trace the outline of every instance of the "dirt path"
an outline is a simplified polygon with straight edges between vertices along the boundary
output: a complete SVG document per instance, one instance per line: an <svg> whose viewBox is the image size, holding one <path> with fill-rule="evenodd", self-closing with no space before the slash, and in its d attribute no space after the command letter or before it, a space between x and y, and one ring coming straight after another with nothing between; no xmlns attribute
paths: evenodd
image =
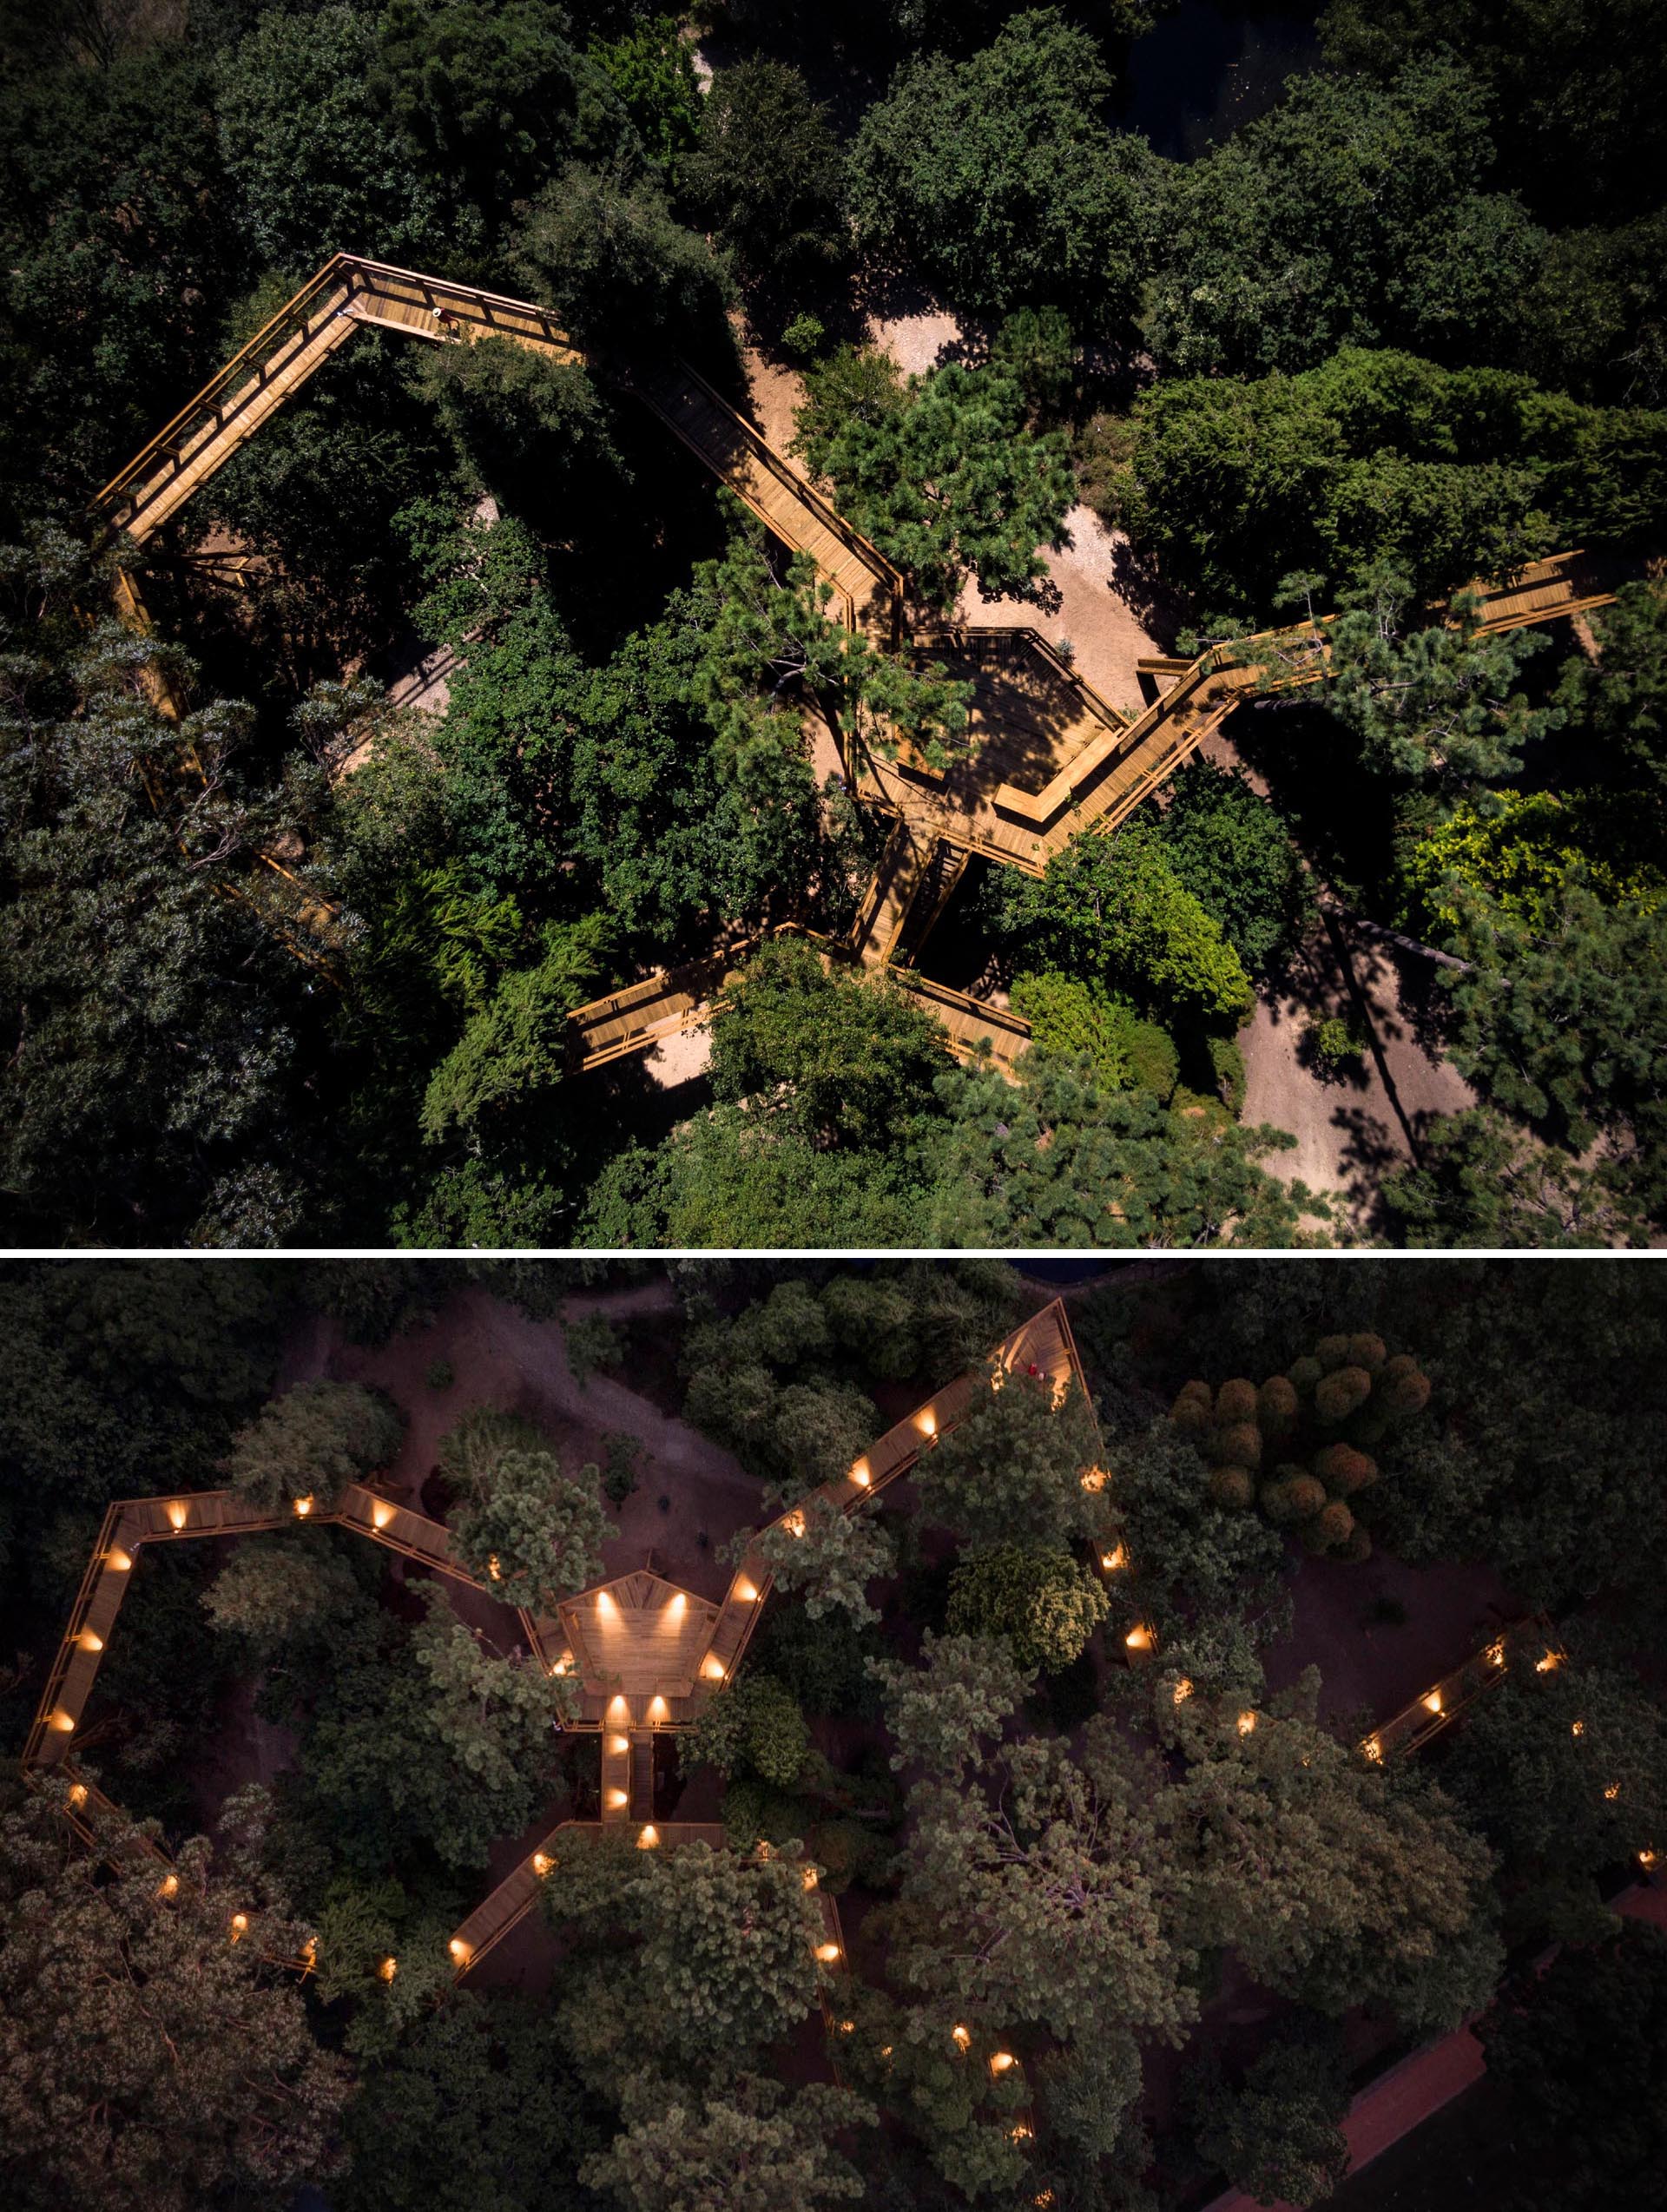
<svg viewBox="0 0 1667 2212"><path fill-rule="evenodd" d="M612 1531L603 1549L606 1574L620 1575L648 1564L696 1594L721 1599L729 1579L716 1547L761 1517L761 1485L729 1454L680 1419L666 1414L625 1381L596 1373L581 1385L569 1366L562 1320L534 1320L476 1287L448 1301L433 1324L375 1349L348 1345L331 1322L310 1328L297 1340L284 1369L286 1383L323 1373L383 1388L408 1416L408 1429L390 1476L394 1487L415 1501L434 1468L441 1439L469 1408L485 1404L519 1413L539 1425L567 1468L605 1463L607 1436L620 1433L636 1440L638 1486L622 1506L608 1506ZM578 1293L569 1310L624 1318L629 1313L675 1311L675 1291L663 1279L617 1292ZM436 1361L450 1363L457 1380L438 1391L425 1379Z"/></svg>

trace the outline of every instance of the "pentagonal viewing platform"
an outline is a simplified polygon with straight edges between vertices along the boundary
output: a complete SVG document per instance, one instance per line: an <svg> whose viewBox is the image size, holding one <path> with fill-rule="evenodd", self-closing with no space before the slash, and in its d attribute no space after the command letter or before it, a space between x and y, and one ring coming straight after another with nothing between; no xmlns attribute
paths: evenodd
<svg viewBox="0 0 1667 2212"><path fill-rule="evenodd" d="M677 1715L676 1708L692 1694L718 1621L720 1608L648 1570L641 1570L581 1592L558 1607L562 1634L585 1697L585 1718L600 1718L615 1698L624 1698L635 1722L662 1722ZM658 1699L667 1710L649 1715L649 1702Z"/></svg>

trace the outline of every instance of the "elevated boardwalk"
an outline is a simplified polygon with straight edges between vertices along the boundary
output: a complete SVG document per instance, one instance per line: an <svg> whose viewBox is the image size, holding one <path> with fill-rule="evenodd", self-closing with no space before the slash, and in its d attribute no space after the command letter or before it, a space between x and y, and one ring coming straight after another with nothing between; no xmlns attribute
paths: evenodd
<svg viewBox="0 0 1667 2212"><path fill-rule="evenodd" d="M691 365L676 359L659 365L604 364L787 547L811 556L837 619L890 647L938 657L973 685L971 754L940 774L908 757L852 762L856 794L896 824L848 949L864 965L884 971L914 961L968 860L976 854L1036 876L1079 833L1114 831L1187 760L1248 695L1321 681L1328 663L1328 620L1223 646L1189 664L1159 655L1139 663L1162 693L1138 718L1111 706L1034 631L965 625L907 629L905 578L803 475ZM545 307L356 255L335 255L99 493L94 507L109 528L138 546L164 524L359 327L380 327L440 345L501 338L558 361L586 359ZM655 977L577 1011L569 1027L571 1064L590 1070L701 1024L722 1001L727 954ZM1532 564L1512 584L1486 590L1482 631L1493 633L1591 610L1613 598L1615 578L1578 551ZM253 900L290 949L333 978L332 961L308 937L328 938L334 917L267 855L262 860L293 894L280 909ZM126 572L115 585L119 610L134 628L148 623L136 576ZM160 673L148 679L160 709L177 719L181 708ZM1011 1038L1018 1032L988 1010L972 1018ZM965 1050L965 1024L946 1021L952 1050ZM224 895L249 900L249 892L227 885Z"/></svg>

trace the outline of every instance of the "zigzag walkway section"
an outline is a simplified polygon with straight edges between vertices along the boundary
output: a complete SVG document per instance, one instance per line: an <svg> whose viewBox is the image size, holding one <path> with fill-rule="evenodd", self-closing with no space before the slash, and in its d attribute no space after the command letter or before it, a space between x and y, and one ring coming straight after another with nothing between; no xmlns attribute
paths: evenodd
<svg viewBox="0 0 1667 2212"><path fill-rule="evenodd" d="M563 1602L554 1621L515 1609L529 1650L553 1677L577 1677L577 1708L563 1726L601 1735L603 1802L598 1822L563 1822L529 1852L456 1930L447 1946L458 1974L478 1962L528 1912L570 1834L616 1831L645 1850L699 1841L723 1849L727 1834L719 1824L654 1822L652 1755L658 1735L689 1726L704 1701L731 1677L752 1634L773 1580L754 1539L718 1605L646 1569L595 1585ZM283 1511L254 1512L229 1490L121 1501L109 1507L55 1656L22 1760L24 1774L36 1784L56 1775L65 1783L63 1809L85 1839L95 1845L114 1803L80 1772L75 1748L102 1657L144 1546L205 1537L247 1537L296 1526L341 1525L490 1596L492 1585L454 1561L445 1526L365 1485L349 1484L332 1497L300 1495ZM854 1511L904 1474L991 1386L983 1373L958 1377L878 1438L843 1479L823 1485L770 1525L802 1526L805 1510ZM1006 1338L992 1356L1004 1369L1050 1377L1058 1392L1084 1379L1063 1305L1057 1300ZM822 1895L824 1932L817 1958L830 1975L843 1963L844 1949L833 1899ZM144 1838L136 1847L164 1866L168 1854Z"/></svg>
<svg viewBox="0 0 1667 2212"><path fill-rule="evenodd" d="M908 642L974 685L972 752L941 774L906 756L855 764L857 794L895 816L897 824L848 949L864 966L882 970L913 963L972 855L1038 874L1075 834L1113 830L1183 763L1249 692L1269 688L1256 658L1286 667L1277 688L1320 681L1327 659L1323 622L1218 648L1190 664L1157 658L1146 673L1176 679L1134 721L1108 703L1033 631L965 626L920 630ZM537 304L342 253L326 265L100 492L94 506L109 527L137 547L170 517L362 326L379 326L438 344L501 338L558 361L585 359L550 313ZM649 369L611 365L616 376L790 549L810 556L841 621L896 647L905 642L905 589L900 573L690 365L675 360ZM715 1003L711 978L659 974L578 1012L572 1034L576 1065L591 1068L706 1022ZM1497 631L1584 611L1612 598L1612 580L1577 552L1532 565L1514 584L1486 594L1482 630ZM959 1054L987 1038L998 1064L1010 1065L1029 1037L1025 1024L941 991L932 1001ZM299 955L330 971L306 938L327 932L331 916L273 858L262 861L300 895L297 915L276 918L280 933ZM116 605L133 628L149 627L136 575L127 569L115 580ZM158 707L176 720L183 708L161 671L148 669L145 681Z"/></svg>

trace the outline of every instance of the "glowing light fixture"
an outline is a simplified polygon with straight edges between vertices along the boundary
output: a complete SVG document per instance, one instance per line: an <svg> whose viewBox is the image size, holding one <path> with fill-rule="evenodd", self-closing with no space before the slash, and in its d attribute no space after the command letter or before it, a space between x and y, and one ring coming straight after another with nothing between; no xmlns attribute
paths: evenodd
<svg viewBox="0 0 1667 2212"><path fill-rule="evenodd" d="M1015 2123L1009 2132L1011 2140L1016 2144L1021 2143L1030 2139L1034 2132L1027 2123L1021 2121Z"/></svg>
<svg viewBox="0 0 1667 2212"><path fill-rule="evenodd" d="M608 1805L613 1809L623 1808L628 1802L628 1793L623 1789L615 1787L609 1788L605 1794Z"/></svg>
<svg viewBox="0 0 1667 2212"><path fill-rule="evenodd" d="M1236 1724L1238 1733L1242 1736L1247 1736L1253 1733L1257 1726L1258 1715L1254 1710L1246 1709L1239 1714Z"/></svg>
<svg viewBox="0 0 1667 2212"><path fill-rule="evenodd" d="M113 1547L106 1556L106 1564L113 1571L124 1572L132 1570L133 1559L129 1553L119 1547Z"/></svg>
<svg viewBox="0 0 1667 2212"><path fill-rule="evenodd" d="M937 1418L934 1412L928 1408L919 1416L918 1424L922 1434L929 1439L935 1438L938 1432Z"/></svg>
<svg viewBox="0 0 1667 2212"><path fill-rule="evenodd" d="M998 2076L1011 2069L1017 2062L1014 2054L1005 2051L997 2051L992 2055L989 2062L992 2073Z"/></svg>
<svg viewBox="0 0 1667 2212"><path fill-rule="evenodd" d="M1433 1715L1440 1715L1443 1709L1443 1699L1440 1689L1433 1689L1430 1692L1425 1695L1420 1702L1427 1711Z"/></svg>
<svg viewBox="0 0 1667 2212"><path fill-rule="evenodd" d="M1193 1693L1193 1683L1189 1678L1183 1677L1175 1683L1173 1690L1173 1701L1177 1707L1189 1699Z"/></svg>
<svg viewBox="0 0 1667 2212"><path fill-rule="evenodd" d="M1620 1786L1618 1781L1605 1787L1603 1794L1606 1801L1612 1801L1618 1798L1620 1792Z"/></svg>
<svg viewBox="0 0 1667 2212"><path fill-rule="evenodd" d="M952 2038L963 2051L970 2048L971 2038L971 2031L964 2024L958 2024L952 2029Z"/></svg>
<svg viewBox="0 0 1667 2212"><path fill-rule="evenodd" d="M183 1501L172 1501L166 1508L167 1517L175 1531L181 1531L185 1527L188 1515L188 1509Z"/></svg>
<svg viewBox="0 0 1667 2212"><path fill-rule="evenodd" d="M379 1531L385 1528L392 1520L394 1510L391 1504L383 1500L377 1500L372 1504L372 1516L374 1527Z"/></svg>
<svg viewBox="0 0 1667 2212"><path fill-rule="evenodd" d="M653 1823L648 1823L642 1827L636 1840L636 1847L642 1850L650 1850L659 1847L660 1839L657 1829Z"/></svg>
<svg viewBox="0 0 1667 2212"><path fill-rule="evenodd" d="M51 1715L49 1724L53 1728L66 1735L73 1732L76 1725L74 1718L61 1708L55 1710Z"/></svg>
<svg viewBox="0 0 1667 2212"><path fill-rule="evenodd" d="M818 1880L817 1870L814 1867L808 1867L803 1873L803 1886L807 1892L813 1891L817 1887Z"/></svg>
<svg viewBox="0 0 1667 2212"><path fill-rule="evenodd" d="M80 1649L87 1653L97 1653L104 1649L103 1640L89 1629L83 1629L76 1640Z"/></svg>
<svg viewBox="0 0 1667 2212"><path fill-rule="evenodd" d="M629 1722L629 1712L628 1702L623 1694L616 1694L610 1701L607 1709L607 1716L609 1722L616 1725Z"/></svg>
<svg viewBox="0 0 1667 2212"><path fill-rule="evenodd" d="M743 1577L736 1583L735 1595L740 1602L749 1604L758 1602L759 1593L757 1588L749 1579Z"/></svg>
<svg viewBox="0 0 1667 2212"><path fill-rule="evenodd" d="M669 1615L674 1622L681 1621L687 1609L687 1594L679 1590L671 1597L666 1609Z"/></svg>
<svg viewBox="0 0 1667 2212"><path fill-rule="evenodd" d="M1124 1546L1120 1543L1109 1551L1101 1553L1101 1563L1104 1570L1110 1572L1121 1570L1126 1565L1126 1554Z"/></svg>
<svg viewBox="0 0 1667 2212"><path fill-rule="evenodd" d="M648 1709L648 1715L650 1722L658 1724L666 1722L669 1718L668 1703L662 1695L657 1695L651 1699Z"/></svg>
<svg viewBox="0 0 1667 2212"><path fill-rule="evenodd" d="M782 1524L789 1535L796 1538L801 1538L807 1534L807 1524L805 1516L801 1511L795 1509L784 1517Z"/></svg>
<svg viewBox="0 0 1667 2212"><path fill-rule="evenodd" d="M533 1853L530 1862L535 1873L540 1880L547 1876L555 1863L550 1856L542 1851Z"/></svg>
<svg viewBox="0 0 1667 2212"><path fill-rule="evenodd" d="M630 1748L629 1736L616 1735L609 1737L609 1750L616 1754L622 1754L629 1752Z"/></svg>
<svg viewBox="0 0 1667 2212"><path fill-rule="evenodd" d="M866 1459L859 1458L850 1471L849 1479L858 1487L865 1490L872 1486L872 1472Z"/></svg>
<svg viewBox="0 0 1667 2212"><path fill-rule="evenodd" d="M1366 1756L1373 1762L1381 1764L1383 1758L1383 1748L1380 1740L1374 1735L1367 1739L1362 1748Z"/></svg>
<svg viewBox="0 0 1667 2212"><path fill-rule="evenodd" d="M77 1782L72 1785L68 1794L68 1801L73 1807L78 1808L86 1802L88 1795L87 1787L84 1783Z"/></svg>
<svg viewBox="0 0 1667 2212"><path fill-rule="evenodd" d="M712 1682L722 1682L725 1676L724 1663L715 1655L709 1653L702 1663L702 1673L706 1679Z"/></svg>
<svg viewBox="0 0 1667 2212"><path fill-rule="evenodd" d="M837 1963L841 1955L840 1946L838 1942L831 1939L815 1947L815 1955L818 1960L825 1964Z"/></svg>
<svg viewBox="0 0 1667 2212"><path fill-rule="evenodd" d="M1583 1720L1576 1720L1571 1725L1571 1732L1572 1736L1578 1737L1584 1735L1585 1725Z"/></svg>
<svg viewBox="0 0 1667 2212"><path fill-rule="evenodd" d="M230 1922L231 1939L234 1945L248 1931L248 1915L240 1912L233 1915Z"/></svg>
<svg viewBox="0 0 1667 2212"><path fill-rule="evenodd" d="M294 1513L299 1517L305 1518L312 1513L315 1501L314 1497L310 1494L304 1497L298 1497L293 1502Z"/></svg>
<svg viewBox="0 0 1667 2212"><path fill-rule="evenodd" d="M1496 1642L1489 1647L1486 1655L1490 1663L1498 1668L1503 1668L1506 1662L1506 1654L1505 1643L1502 1639Z"/></svg>
<svg viewBox="0 0 1667 2212"><path fill-rule="evenodd" d="M599 1616L605 1619L611 1618L616 1616L617 1609L616 1603L609 1591L604 1589L596 1592L596 1606Z"/></svg>
<svg viewBox="0 0 1667 2212"><path fill-rule="evenodd" d="M1554 1651L1547 1650L1540 1659L1536 1662L1535 1672L1544 1674L1553 1670L1558 1663L1558 1655Z"/></svg>
<svg viewBox="0 0 1667 2212"><path fill-rule="evenodd" d="M460 1967L466 1964L471 1954L469 1946L462 1939L454 1937L448 1942L448 1951L455 1963Z"/></svg>
<svg viewBox="0 0 1667 2212"><path fill-rule="evenodd" d="M397 1971L397 1960L393 1956L388 1956L382 1960L378 1969L379 1977L385 1983L390 1983L394 1979Z"/></svg>
<svg viewBox="0 0 1667 2212"><path fill-rule="evenodd" d="M1084 1471L1081 1477L1081 1486L1085 1492L1097 1493L1104 1490L1109 1479L1109 1470L1097 1466Z"/></svg>
<svg viewBox="0 0 1667 2212"><path fill-rule="evenodd" d="M163 1877L158 1886L156 1895L162 1898L170 1898L176 1894L179 1887L179 1880L176 1873L171 1872Z"/></svg>
<svg viewBox="0 0 1667 2212"><path fill-rule="evenodd" d="M1657 1861L1658 1853L1653 1849L1646 1847L1639 1850L1637 1855L1639 1865L1647 1870L1654 1867Z"/></svg>
<svg viewBox="0 0 1667 2212"><path fill-rule="evenodd" d="M1143 1651L1150 1649L1153 1642L1151 1630L1144 1623L1137 1623L1125 1634L1124 1641L1126 1648L1132 1651Z"/></svg>

